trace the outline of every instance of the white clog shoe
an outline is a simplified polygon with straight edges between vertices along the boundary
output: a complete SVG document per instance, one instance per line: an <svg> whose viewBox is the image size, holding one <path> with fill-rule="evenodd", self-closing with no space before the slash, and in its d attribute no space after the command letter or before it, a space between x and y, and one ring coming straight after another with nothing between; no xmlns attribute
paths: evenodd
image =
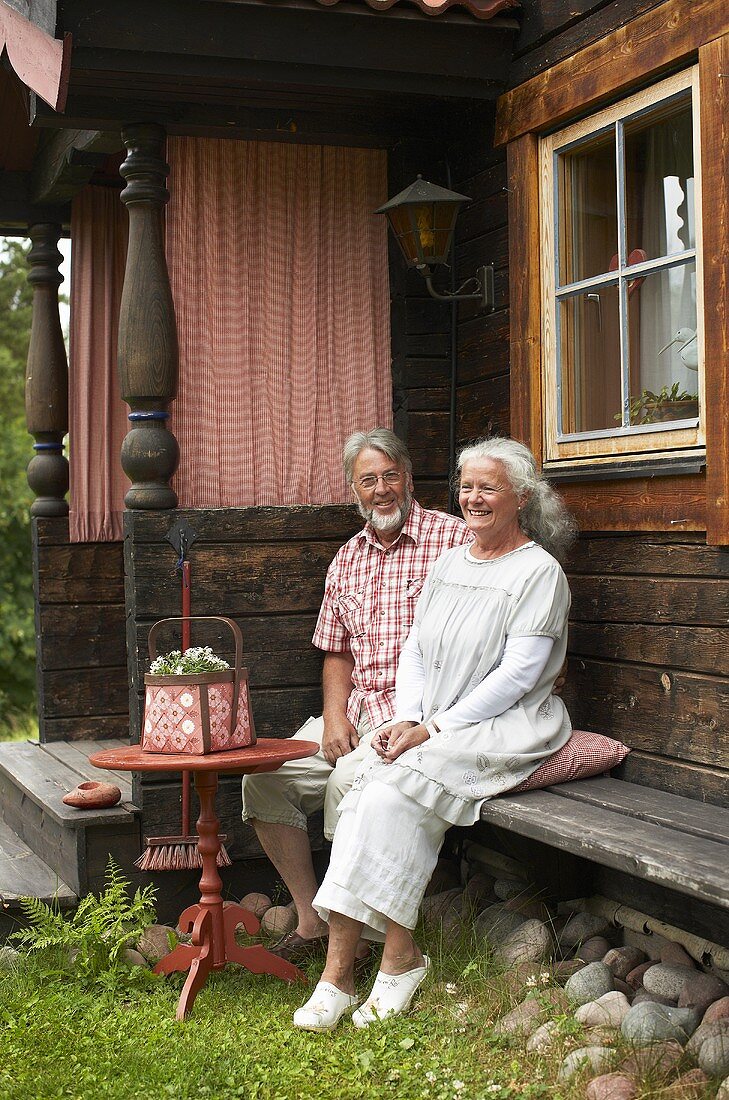
<svg viewBox="0 0 729 1100"><path fill-rule="evenodd" d="M424 980L430 967L430 959L424 955L424 965L399 975L390 975L378 972L371 992L367 999L351 1018L356 1027L364 1028L379 1020L404 1013L409 1006L417 990Z"/></svg>
<svg viewBox="0 0 729 1100"><path fill-rule="evenodd" d="M353 1010L359 1003L360 998L345 993L328 982L319 982L307 1003L295 1012L293 1018L294 1026L306 1030L317 1032L331 1031L336 1027L343 1015Z"/></svg>

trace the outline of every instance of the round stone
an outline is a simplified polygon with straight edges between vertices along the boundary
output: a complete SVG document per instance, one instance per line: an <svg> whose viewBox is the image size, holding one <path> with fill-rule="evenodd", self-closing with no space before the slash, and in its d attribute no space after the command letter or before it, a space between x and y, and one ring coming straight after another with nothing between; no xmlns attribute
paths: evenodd
<svg viewBox="0 0 729 1100"><path fill-rule="evenodd" d="M630 1009L630 1004L625 995L617 991L611 991L594 1001L582 1005L575 1011L575 1019L586 1027L605 1026L618 1028Z"/></svg>
<svg viewBox="0 0 729 1100"><path fill-rule="evenodd" d="M605 937L609 934L611 927L607 919L590 913L576 913L571 916L563 927L560 937L560 943L563 948L574 948L588 939L596 936Z"/></svg>
<svg viewBox="0 0 729 1100"><path fill-rule="evenodd" d="M527 1052L535 1052L544 1051L550 1048L559 1038L559 1024L554 1020L550 1020L538 1027L527 1041L526 1048Z"/></svg>
<svg viewBox="0 0 729 1100"><path fill-rule="evenodd" d="M475 924L475 932L493 946L500 944L505 940L524 923L525 919L521 914L507 910L502 904L497 903L484 910L477 918Z"/></svg>
<svg viewBox="0 0 729 1100"><path fill-rule="evenodd" d="M525 921L500 943L495 950L495 957L501 962L508 964L523 962L538 961L549 956L552 946L551 932L543 922L535 919Z"/></svg>
<svg viewBox="0 0 729 1100"><path fill-rule="evenodd" d="M687 980L696 974L695 969L682 966L674 966L661 963L650 968L645 974L643 980L644 988L649 992L673 1000L677 1000Z"/></svg>
<svg viewBox="0 0 729 1100"><path fill-rule="evenodd" d="M723 1078L729 1074L729 1032L708 1038L702 1043L698 1059L699 1066L704 1072L713 1077Z"/></svg>
<svg viewBox="0 0 729 1100"><path fill-rule="evenodd" d="M711 1038L724 1035L729 1042L729 1020L724 1018L711 1022L703 1021L694 1032L686 1045L686 1053L697 1060L704 1042Z"/></svg>
<svg viewBox="0 0 729 1100"><path fill-rule="evenodd" d="M649 1044L660 1040L674 1039L684 1045L697 1026L698 1020L696 1012L689 1008L674 1008L649 1002L644 1002L632 1007L623 1020L620 1033L629 1041L638 1046Z"/></svg>
<svg viewBox="0 0 729 1100"><path fill-rule="evenodd" d="M653 1043L644 1047L638 1047L622 1062L619 1068L621 1072L631 1076L640 1077L650 1076L656 1079L668 1077L673 1071L683 1056L684 1051L682 1045L674 1040Z"/></svg>
<svg viewBox="0 0 729 1100"><path fill-rule="evenodd" d="M528 998L499 1019L494 1026L494 1033L499 1035L516 1034L529 1035L545 1016L545 1010L538 1000L534 998Z"/></svg>
<svg viewBox="0 0 729 1100"><path fill-rule="evenodd" d="M261 919L261 928L266 934L282 936L295 929L297 924L297 916L286 906L273 906L266 911Z"/></svg>
<svg viewBox="0 0 729 1100"><path fill-rule="evenodd" d="M702 1005L705 1011L708 1006L729 994L729 987L714 975L698 971L694 971L687 979L681 989L678 1000L679 1007L687 1007L695 1005Z"/></svg>
<svg viewBox="0 0 729 1100"><path fill-rule="evenodd" d="M720 1019L729 1018L729 995L716 1001L708 1007L701 1022L706 1023L713 1022Z"/></svg>
<svg viewBox="0 0 729 1100"><path fill-rule="evenodd" d="M587 1086L585 1094L587 1100L633 1100L639 1094L635 1081L626 1075L618 1073L611 1073L594 1078Z"/></svg>
<svg viewBox="0 0 729 1100"><path fill-rule="evenodd" d="M245 909L253 913L259 920L273 904L272 900L267 895L257 892L250 892L240 899L240 906Z"/></svg>
<svg viewBox="0 0 729 1100"><path fill-rule="evenodd" d="M503 878L501 879L496 879L493 886L493 891L497 897L502 901L506 901L523 897L529 893L530 889L529 885L521 880L513 878Z"/></svg>
<svg viewBox="0 0 729 1100"><path fill-rule="evenodd" d="M493 897L493 878L481 872L477 872L467 879L462 900L464 914L481 912Z"/></svg>
<svg viewBox="0 0 729 1100"><path fill-rule="evenodd" d="M729 1100L729 1076L720 1085L716 1095L716 1100Z"/></svg>
<svg viewBox="0 0 729 1100"><path fill-rule="evenodd" d="M577 956L585 962L604 961L605 956L610 950L611 946L608 940L601 936L593 936L583 942L577 949Z"/></svg>
<svg viewBox="0 0 729 1100"><path fill-rule="evenodd" d="M463 892L459 887L424 898L422 905L422 912L424 924L429 931L438 931L446 914L454 912L460 915Z"/></svg>
<svg viewBox="0 0 729 1100"><path fill-rule="evenodd" d="M135 948L150 962L155 963L168 954L176 944L178 939L176 930L169 926L156 924L146 927Z"/></svg>
<svg viewBox="0 0 729 1100"><path fill-rule="evenodd" d="M646 960L645 953L636 947L628 946L609 949L602 960L609 967L616 978L625 980L632 971Z"/></svg>
<svg viewBox="0 0 729 1100"><path fill-rule="evenodd" d="M680 944L672 941L666 941L661 948L660 955L660 961L666 965L675 966L684 966L695 968L696 964L694 960Z"/></svg>
<svg viewBox="0 0 729 1100"><path fill-rule="evenodd" d="M16 968L20 959L20 953L15 949L9 945L0 946L0 971L8 971Z"/></svg>
<svg viewBox="0 0 729 1100"><path fill-rule="evenodd" d="M631 970L626 977L626 981L632 988L636 990L642 986L644 974L653 966L657 964L656 960L649 960L640 964Z"/></svg>
<svg viewBox="0 0 729 1100"><path fill-rule="evenodd" d="M612 972L603 962L592 962L569 978L565 986L565 991L572 1002L581 1005L597 1000L606 993L612 991L614 987Z"/></svg>
<svg viewBox="0 0 729 1100"><path fill-rule="evenodd" d="M560 1080L569 1080L574 1074L583 1069L588 1068L597 1073L608 1067L614 1055L612 1048L598 1046L588 1046L573 1051L565 1057L560 1067L559 1076Z"/></svg>
<svg viewBox="0 0 729 1100"><path fill-rule="evenodd" d="M148 964L147 959L138 951L131 948L124 949L123 956L124 960L128 965L147 968Z"/></svg>
<svg viewBox="0 0 729 1100"><path fill-rule="evenodd" d="M676 1078L674 1082L660 1091L661 1100L700 1100L707 1095L707 1087L710 1083L707 1075L701 1069L693 1069Z"/></svg>
<svg viewBox="0 0 729 1100"><path fill-rule="evenodd" d="M677 1007L677 1000L662 997L657 994L653 994L641 987L635 993L632 999L632 1006L646 1002L664 1005L670 1007Z"/></svg>

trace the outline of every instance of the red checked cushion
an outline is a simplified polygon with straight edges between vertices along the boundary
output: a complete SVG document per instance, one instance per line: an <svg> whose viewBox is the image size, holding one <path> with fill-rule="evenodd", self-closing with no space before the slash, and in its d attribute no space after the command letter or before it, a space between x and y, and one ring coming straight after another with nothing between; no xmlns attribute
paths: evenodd
<svg viewBox="0 0 729 1100"><path fill-rule="evenodd" d="M619 764L631 750L625 745L603 735L577 730L573 730L569 740L565 745L542 763L536 771L519 785L507 793L511 794L544 787L601 774Z"/></svg>

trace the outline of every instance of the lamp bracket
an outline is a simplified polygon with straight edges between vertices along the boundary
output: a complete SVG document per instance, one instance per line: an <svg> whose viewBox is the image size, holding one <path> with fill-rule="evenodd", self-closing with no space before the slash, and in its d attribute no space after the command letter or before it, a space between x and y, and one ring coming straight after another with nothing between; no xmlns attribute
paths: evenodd
<svg viewBox="0 0 729 1100"><path fill-rule="evenodd" d="M495 305L494 296L494 265L484 265L478 268L475 276L467 280L458 291L452 293L446 292L440 292L433 286L431 270L425 265L416 267L423 277L430 296L439 301L445 302L464 301L469 300L478 301L482 310L486 312L492 312ZM476 290L472 293L461 293L468 284L475 284Z"/></svg>

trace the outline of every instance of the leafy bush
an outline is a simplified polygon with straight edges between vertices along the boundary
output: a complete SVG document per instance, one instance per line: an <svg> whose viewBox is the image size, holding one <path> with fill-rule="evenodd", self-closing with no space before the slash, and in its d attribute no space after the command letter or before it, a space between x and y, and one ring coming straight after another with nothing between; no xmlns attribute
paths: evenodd
<svg viewBox="0 0 729 1100"><path fill-rule="evenodd" d="M223 659L216 656L210 647L193 647L185 650L184 654L177 650L157 657L151 664L150 673L156 675L182 675L199 674L230 669L229 664Z"/></svg>
<svg viewBox="0 0 729 1100"><path fill-rule="evenodd" d="M51 973L57 975L73 963L73 974L86 985L109 985L132 974L124 959L124 951L136 943L146 927L156 920L155 907L156 890L151 884L129 896L130 884L125 880L113 859L109 857L105 878L105 888L98 897L92 894L87 895L70 918L64 917L57 905L49 905L36 898L29 897L21 899L22 910L30 926L12 934L12 938L29 952L47 955Z"/></svg>

